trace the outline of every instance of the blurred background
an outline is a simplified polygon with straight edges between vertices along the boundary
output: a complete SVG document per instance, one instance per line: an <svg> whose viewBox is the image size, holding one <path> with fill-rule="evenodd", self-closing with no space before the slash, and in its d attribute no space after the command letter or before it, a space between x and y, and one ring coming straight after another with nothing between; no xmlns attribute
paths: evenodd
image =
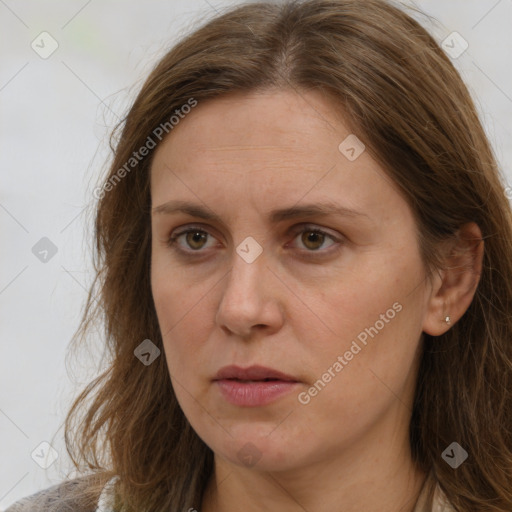
<svg viewBox="0 0 512 512"><path fill-rule="evenodd" d="M151 68L170 46L200 23L215 16L219 11L244 2L212 0L148 0L142 3L131 0L45 0L0 0L0 420L0 511L22 497L61 482L72 469L63 441L63 422L72 398L103 369L105 356L100 335L69 365L65 359L69 344L79 322L92 276L91 247L93 192L110 156L108 137L115 124L122 118ZM414 14L449 54L470 89L506 179L512 186L512 32L512 2L508 0L409 0L402 3L416 6L437 20L433 22Z"/></svg>

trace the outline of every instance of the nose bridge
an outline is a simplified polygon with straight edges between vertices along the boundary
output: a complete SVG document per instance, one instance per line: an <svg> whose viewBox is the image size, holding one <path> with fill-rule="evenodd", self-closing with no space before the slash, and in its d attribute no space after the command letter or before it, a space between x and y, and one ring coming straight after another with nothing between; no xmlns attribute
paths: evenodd
<svg viewBox="0 0 512 512"><path fill-rule="evenodd" d="M228 274L223 291L217 314L217 320L219 324L240 335L247 336L254 325L269 325L278 321L278 312L274 303L273 291L276 287L268 281L274 277L268 268L268 259L264 251L260 249L260 253L255 256L257 248L253 240L244 240L237 248L233 255L233 261L231 270Z"/></svg>
<svg viewBox="0 0 512 512"><path fill-rule="evenodd" d="M254 242L247 240L239 244L233 256L233 261L231 269L228 275L228 280L224 294L225 296L234 293L240 304L249 299L252 301L258 298L264 287L265 278L264 274L270 272L266 267L267 263L267 259L261 248L258 255Z"/></svg>

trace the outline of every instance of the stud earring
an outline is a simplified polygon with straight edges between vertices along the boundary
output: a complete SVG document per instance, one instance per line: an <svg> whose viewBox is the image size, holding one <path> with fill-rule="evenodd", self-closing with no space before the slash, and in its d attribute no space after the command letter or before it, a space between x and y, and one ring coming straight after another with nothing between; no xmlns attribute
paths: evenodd
<svg viewBox="0 0 512 512"><path fill-rule="evenodd" d="M448 325L452 325L451 324L450 316L446 316L445 320Z"/></svg>

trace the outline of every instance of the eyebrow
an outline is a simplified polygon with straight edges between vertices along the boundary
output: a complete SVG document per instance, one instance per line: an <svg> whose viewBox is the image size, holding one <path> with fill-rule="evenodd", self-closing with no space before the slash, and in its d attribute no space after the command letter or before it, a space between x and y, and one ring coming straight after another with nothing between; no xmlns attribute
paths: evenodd
<svg viewBox="0 0 512 512"><path fill-rule="evenodd" d="M287 220L302 217L335 215L349 217L366 217L370 219L368 215L363 212L347 208L332 202L323 203L307 204L300 206L294 206L286 208L272 210L269 214L270 222L275 223ZM191 216L213 221L222 222L219 216L197 204L192 203L180 200L172 200L152 209L152 214L163 214L170 215L178 213L184 213Z"/></svg>

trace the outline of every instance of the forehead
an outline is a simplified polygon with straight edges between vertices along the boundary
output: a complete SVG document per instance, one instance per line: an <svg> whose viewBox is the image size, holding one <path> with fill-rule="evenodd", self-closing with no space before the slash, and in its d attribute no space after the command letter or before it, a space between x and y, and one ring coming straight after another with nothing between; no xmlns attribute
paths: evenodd
<svg viewBox="0 0 512 512"><path fill-rule="evenodd" d="M333 102L316 92L271 91L263 93L237 94L199 103L191 113L184 117L157 149L151 171L151 191L153 207L169 199L184 198L223 201L250 197L269 210L279 202L298 201L307 194L308 203L320 197L343 201L344 206L368 203L376 198L371 196L377 194L381 202L386 194L382 187L394 188L389 178L367 152L363 151L357 159L350 161L340 150L340 144L352 135Z"/></svg>
<svg viewBox="0 0 512 512"><path fill-rule="evenodd" d="M317 93L305 92L298 94L292 91L277 90L257 93L237 93L201 102L174 127L172 131L157 148L152 169L154 175L158 174L163 160L183 166L189 164L210 169L230 163L233 171L237 167L248 170L261 169L261 162L271 166L275 161L281 169L289 163L295 167L298 160L302 162L301 168L321 171L327 160L334 161L339 158L338 144L350 133L347 128L335 115L333 105Z"/></svg>
<svg viewBox="0 0 512 512"><path fill-rule="evenodd" d="M174 130L169 138L184 140L197 147L231 143L235 146L264 146L273 147L277 150L279 146L299 147L298 141L312 136L319 131L330 131L334 137L339 137L342 118L338 115L338 121L333 127L333 119L336 113L335 105L318 93L307 91L299 93L289 90L273 90L261 92L233 94L200 102L190 114L186 116ZM243 132L238 128L245 126ZM201 134L201 138L194 135Z"/></svg>

